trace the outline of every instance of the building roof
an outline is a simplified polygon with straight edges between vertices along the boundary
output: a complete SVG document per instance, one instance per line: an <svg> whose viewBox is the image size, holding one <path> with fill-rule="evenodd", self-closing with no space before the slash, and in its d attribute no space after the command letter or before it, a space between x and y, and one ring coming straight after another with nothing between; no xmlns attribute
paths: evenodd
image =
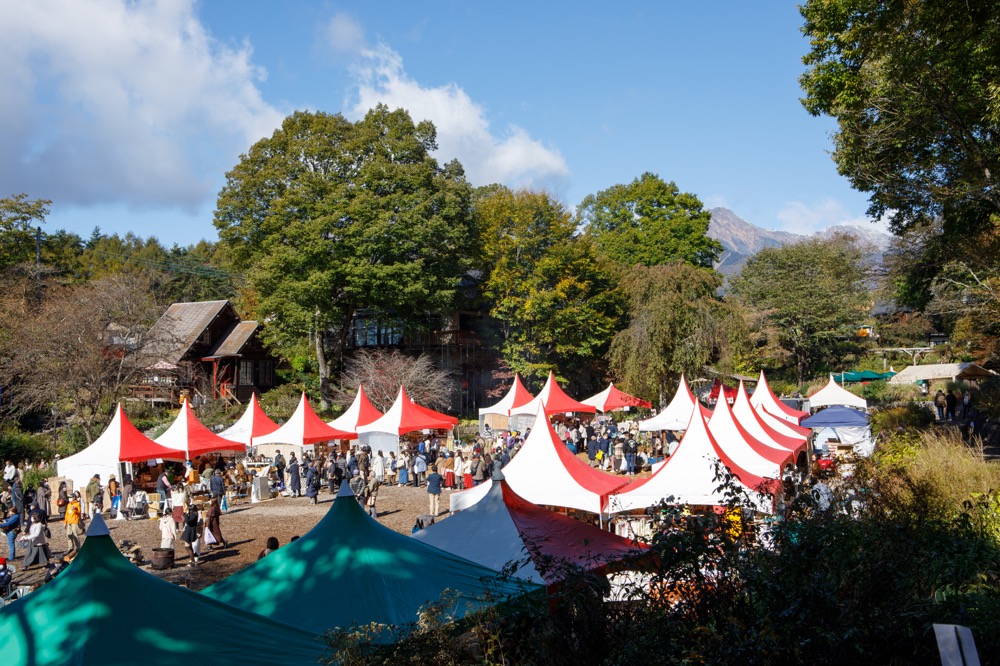
<svg viewBox="0 0 1000 666"><path fill-rule="evenodd" d="M150 330L146 347L146 352L156 360L162 360L175 365L180 362L209 326L227 307L232 311L232 306L227 300L179 303L172 304ZM233 309L234 320L240 320Z"/></svg>
<svg viewBox="0 0 1000 666"><path fill-rule="evenodd" d="M972 362L964 363L944 363L909 366L898 373L890 379L888 383L899 384L911 383L923 380L936 380L947 379L953 381L957 379L978 379L996 375L996 373Z"/></svg>
<svg viewBox="0 0 1000 666"><path fill-rule="evenodd" d="M257 330L258 322L252 321L240 321L220 339L215 347L207 356L212 357L238 356L255 331Z"/></svg>

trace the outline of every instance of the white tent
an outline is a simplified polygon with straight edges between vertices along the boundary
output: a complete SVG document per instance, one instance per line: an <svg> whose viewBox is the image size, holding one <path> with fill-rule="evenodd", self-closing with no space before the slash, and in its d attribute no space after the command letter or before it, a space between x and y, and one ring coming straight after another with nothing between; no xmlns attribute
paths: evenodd
<svg viewBox="0 0 1000 666"><path fill-rule="evenodd" d="M805 448L808 430L803 428L800 434L789 434L778 429L785 428L791 433L792 425L768 415L763 414L751 406L744 386L741 380L738 390L737 396L732 407L732 413L741 426L751 435L758 440L774 447L787 450L796 455ZM772 425L765 421L765 417L770 418L777 423Z"/></svg>
<svg viewBox="0 0 1000 666"><path fill-rule="evenodd" d="M770 388L762 369L757 386L749 400L755 408L767 410L772 415L797 426L802 418L809 415L805 412L794 409L779 401Z"/></svg>
<svg viewBox="0 0 1000 666"><path fill-rule="evenodd" d="M318 442L328 441L340 439L353 439L356 435L333 428L325 423L315 412L309 404L305 393L303 392L298 405L295 411L285 424L269 434L253 438L253 444L257 446L275 444L292 445L298 447L307 447Z"/></svg>
<svg viewBox="0 0 1000 666"><path fill-rule="evenodd" d="M867 400L850 392L838 385L831 374L828 383L822 388L815 393L808 397L810 409L814 409L836 405L854 407L867 410Z"/></svg>
<svg viewBox="0 0 1000 666"><path fill-rule="evenodd" d="M515 373L514 380L509 390L502 399L493 405L479 409L480 432L485 433L484 425L488 425L494 430L514 429L523 430L534 420L534 414L530 414L511 417L510 411L527 404L534 400L534 396L524 387L519 374Z"/></svg>
<svg viewBox="0 0 1000 666"><path fill-rule="evenodd" d="M920 381L926 381L947 380L951 381L962 380L980 380L996 375L996 373L973 362L965 362L963 363L944 363L916 365L905 368L888 380L889 383L898 384L905 384Z"/></svg>
<svg viewBox="0 0 1000 666"><path fill-rule="evenodd" d="M785 465L794 462L792 453L786 449L777 447L753 437L735 418L727 401L719 399L708 423L709 431L721 450L740 468L756 476L771 479L779 479Z"/></svg>
<svg viewBox="0 0 1000 666"><path fill-rule="evenodd" d="M511 409L509 413L511 417L522 415L536 415L540 407L544 409L546 415L561 413L577 412L596 413L596 408L591 405L584 404L570 397L559 385L552 371L550 371L547 381L537 396L528 403Z"/></svg>
<svg viewBox="0 0 1000 666"><path fill-rule="evenodd" d="M198 456L214 453L240 451L245 449L239 443L225 439L214 433L201 423L194 414L189 402L185 400L176 418L167 430L154 441L159 445L182 452L186 459L190 460Z"/></svg>
<svg viewBox="0 0 1000 666"><path fill-rule="evenodd" d="M219 437L242 444L246 447L251 446L253 438L269 434L278 429L278 425L268 417L260 406L255 392L253 393L249 404L240 419L227 429L219 433Z"/></svg>
<svg viewBox="0 0 1000 666"><path fill-rule="evenodd" d="M681 431L685 429L690 421L695 405L699 403L688 387L686 380L682 374L677 391L668 406L654 416L639 422L639 430L644 432L665 430L674 431Z"/></svg>
<svg viewBox="0 0 1000 666"><path fill-rule="evenodd" d="M357 434L357 428L371 423L384 416L372 405L365 392L363 386L359 385L357 393L351 405L342 415L327 424L333 428L343 431Z"/></svg>
<svg viewBox="0 0 1000 666"><path fill-rule="evenodd" d="M556 435L544 412L540 407L530 433L519 451L503 469L504 477L513 491L534 504L571 508L597 513L605 512L608 495L628 483L628 477L618 477L593 468L572 454ZM450 502L451 512L463 510L479 501L488 491L486 483L472 489L453 493Z"/></svg>
<svg viewBox="0 0 1000 666"><path fill-rule="evenodd" d="M613 513L644 509L671 497L673 503L678 504L718 506L726 503L727 498L716 477L720 465L727 467L740 479L736 482L754 487L766 480L739 469L721 450L710 433L700 410L695 412L682 440L674 453L663 466L650 476L635 482L621 492L613 494L609 499L609 511ZM770 499L746 487L748 493L758 510L770 511Z"/></svg>
<svg viewBox="0 0 1000 666"><path fill-rule="evenodd" d="M106 485L112 473L121 481L123 472L130 472L131 468L126 461L137 462L143 460L155 459L184 460L184 454L158 445L137 430L128 419L119 402L112 420L105 430L90 446L67 458L56 461L57 475L73 482L73 488L81 491L95 474L100 475L102 485Z"/></svg>
<svg viewBox="0 0 1000 666"><path fill-rule="evenodd" d="M365 425L359 425L356 429L360 444L370 446L373 451L380 450L386 454L399 451L399 436L409 432L439 429L450 429L457 425L457 419L448 415L434 411L416 404L406 393L405 387L401 386L393 405L379 418Z"/></svg>

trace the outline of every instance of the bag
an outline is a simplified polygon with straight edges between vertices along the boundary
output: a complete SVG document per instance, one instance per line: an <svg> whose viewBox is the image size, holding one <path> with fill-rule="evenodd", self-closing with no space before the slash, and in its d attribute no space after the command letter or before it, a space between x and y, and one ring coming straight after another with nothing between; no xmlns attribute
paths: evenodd
<svg viewBox="0 0 1000 666"><path fill-rule="evenodd" d="M224 512L228 511L228 504L227 497L223 496L220 506L220 510Z"/></svg>
<svg viewBox="0 0 1000 666"><path fill-rule="evenodd" d="M44 531L45 536L47 539L51 539L52 535L50 530L47 525L46 527L45 525L43 532Z"/></svg>
<svg viewBox="0 0 1000 666"><path fill-rule="evenodd" d="M68 504L67 500L63 498L59 498L57 501L57 506L60 507L64 507Z"/></svg>
<svg viewBox="0 0 1000 666"><path fill-rule="evenodd" d="M207 545L213 545L218 543L218 542L211 530L205 530L204 535L204 540Z"/></svg>

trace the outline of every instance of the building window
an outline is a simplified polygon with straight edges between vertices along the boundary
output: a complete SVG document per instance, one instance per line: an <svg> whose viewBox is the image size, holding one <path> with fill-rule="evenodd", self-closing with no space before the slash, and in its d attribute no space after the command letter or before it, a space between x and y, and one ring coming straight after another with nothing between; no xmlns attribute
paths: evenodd
<svg viewBox="0 0 1000 666"><path fill-rule="evenodd" d="M272 360L263 360L258 362L258 370L259 386L266 387L272 386L274 382L273 380L274 368Z"/></svg>
<svg viewBox="0 0 1000 666"><path fill-rule="evenodd" d="M238 384L241 386L252 386L254 383L254 362L249 360L241 360L239 363L239 369Z"/></svg>
<svg viewBox="0 0 1000 666"><path fill-rule="evenodd" d="M205 345L210 345L212 340L211 330L205 329L199 338L200 342Z"/></svg>

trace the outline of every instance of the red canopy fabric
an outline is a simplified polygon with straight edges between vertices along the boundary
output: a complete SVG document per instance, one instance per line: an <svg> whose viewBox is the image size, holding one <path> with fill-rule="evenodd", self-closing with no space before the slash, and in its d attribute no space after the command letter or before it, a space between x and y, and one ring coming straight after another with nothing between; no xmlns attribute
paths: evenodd
<svg viewBox="0 0 1000 666"><path fill-rule="evenodd" d="M520 407L510 410L511 415L527 414L532 415L537 414L539 404L543 405L546 416L559 413L577 412L596 413L596 407L575 400L568 396L559 385L555 378L554 374L551 370L545 385L536 398L530 402Z"/></svg>
<svg viewBox="0 0 1000 666"><path fill-rule="evenodd" d="M242 416L234 425L219 433L220 437L249 446L252 444L254 438L264 436L277 430L279 426L266 415L259 403L256 393L252 393L250 403Z"/></svg>
<svg viewBox="0 0 1000 666"><path fill-rule="evenodd" d="M158 444L139 431L130 421L126 415L120 402L117 407L114 419L105 432L108 436L116 438L119 452L119 461L133 463L156 459L180 461L185 459L183 452L165 447ZM106 435L102 434L102 438Z"/></svg>
<svg viewBox="0 0 1000 666"><path fill-rule="evenodd" d="M253 439L255 445L275 443L282 444L309 445L319 442L341 439L349 440L357 438L357 434L353 432L342 431L329 425L318 416L309 403L304 391L300 398L300 402L296 410L286 423L272 433Z"/></svg>
<svg viewBox="0 0 1000 666"><path fill-rule="evenodd" d="M607 412L612 411L626 407L635 407L652 408L650 402L628 394L617 388L612 382L604 391L580 402L596 407L600 412Z"/></svg>
<svg viewBox="0 0 1000 666"><path fill-rule="evenodd" d="M714 379L709 396L709 401L710 403L718 400L720 391L724 394L726 400L729 404L733 404L737 396L738 390L736 387L729 387L724 385L719 379Z"/></svg>
<svg viewBox="0 0 1000 666"><path fill-rule="evenodd" d="M351 432L356 432L357 427L370 424L384 415L371 403L364 390L363 386L359 385L357 394L350 407L340 417L329 422L330 426L339 430Z"/></svg>
<svg viewBox="0 0 1000 666"><path fill-rule="evenodd" d="M421 406L412 401L406 393L405 389L402 385L395 401L388 411L380 418L373 422L357 428L357 433L379 432L400 435L410 432L427 429L449 429L457 425L458 419Z"/></svg>
<svg viewBox="0 0 1000 666"><path fill-rule="evenodd" d="M185 401L183 406L174 422L155 442L160 445L182 452L186 459L191 459L197 456L224 451L242 451L246 449L242 444L225 439L214 433L198 421L191 408L189 402Z"/></svg>

